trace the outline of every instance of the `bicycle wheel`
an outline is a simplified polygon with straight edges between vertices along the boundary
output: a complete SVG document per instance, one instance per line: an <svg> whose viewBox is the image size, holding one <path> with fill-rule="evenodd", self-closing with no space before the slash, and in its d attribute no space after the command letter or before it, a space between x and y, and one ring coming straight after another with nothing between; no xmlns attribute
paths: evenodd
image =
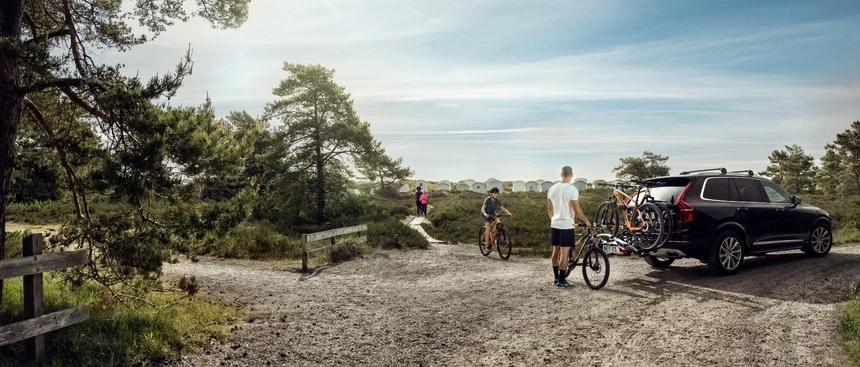
<svg viewBox="0 0 860 367"><path fill-rule="evenodd" d="M578 265L577 263L581 250L576 252L577 246L573 246L575 247L570 248L568 258L568 267L564 278L568 278L573 269ZM588 241L583 241L583 243L579 245L580 249L582 247L588 246Z"/></svg>
<svg viewBox="0 0 860 367"><path fill-rule="evenodd" d="M502 228L497 231L497 235L496 246L500 257L504 260L510 259L511 252L512 246L510 238L506 228Z"/></svg>
<svg viewBox="0 0 860 367"><path fill-rule="evenodd" d="M582 264L583 277L586 284L592 289L596 290L601 288L607 283L610 271L609 259L605 252L601 249L597 247L592 247L587 251Z"/></svg>
<svg viewBox="0 0 860 367"><path fill-rule="evenodd" d="M655 204L660 208L662 216L663 228L663 235L660 242L656 248L660 248L664 246L669 240L674 230L675 219L671 210L665 204L659 203Z"/></svg>
<svg viewBox="0 0 860 367"><path fill-rule="evenodd" d="M637 213L632 220L634 227L642 227L632 233L636 240L637 245L644 250L651 250L660 245L665 233L665 224L663 214L659 207L652 203L645 203L638 207Z"/></svg>
<svg viewBox="0 0 860 367"><path fill-rule="evenodd" d="M486 229L483 225L479 229L478 238L478 242L480 251L483 256L487 256L490 254L490 250L484 242L484 236Z"/></svg>
<svg viewBox="0 0 860 367"><path fill-rule="evenodd" d="M618 234L619 224L619 218L618 211L616 208L617 203L613 201L608 201L600 204L597 209L594 218L593 225L597 227L598 233L609 234L614 237Z"/></svg>

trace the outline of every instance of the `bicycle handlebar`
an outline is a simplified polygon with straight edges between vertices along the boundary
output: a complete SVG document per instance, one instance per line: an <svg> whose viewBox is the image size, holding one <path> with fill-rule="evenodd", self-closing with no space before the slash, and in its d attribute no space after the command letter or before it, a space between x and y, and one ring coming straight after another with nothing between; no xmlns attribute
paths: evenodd
<svg viewBox="0 0 860 367"><path fill-rule="evenodd" d="M590 231L594 230L595 228L593 224L592 225L591 227L586 227L584 222L580 220L577 219L574 224L573 227L575 228L584 227Z"/></svg>

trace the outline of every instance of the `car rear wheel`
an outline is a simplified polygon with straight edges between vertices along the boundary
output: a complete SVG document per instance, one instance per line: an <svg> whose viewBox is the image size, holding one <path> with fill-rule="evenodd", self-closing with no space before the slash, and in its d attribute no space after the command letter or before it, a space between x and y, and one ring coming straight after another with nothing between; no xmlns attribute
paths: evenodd
<svg viewBox="0 0 860 367"><path fill-rule="evenodd" d="M707 264L711 272L719 276L734 274L743 262L743 243L741 238L736 232L728 231L724 231L718 235L715 242L708 259Z"/></svg>
<svg viewBox="0 0 860 367"><path fill-rule="evenodd" d="M824 224L817 224L812 231L809 242L804 246L803 250L809 257L821 257L827 254L832 247L832 232L830 231L830 227Z"/></svg>

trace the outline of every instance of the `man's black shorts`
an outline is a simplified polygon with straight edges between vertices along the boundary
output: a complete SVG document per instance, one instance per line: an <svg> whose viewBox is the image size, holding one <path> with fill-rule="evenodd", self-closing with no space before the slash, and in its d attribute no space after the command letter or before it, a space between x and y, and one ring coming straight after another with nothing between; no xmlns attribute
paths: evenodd
<svg viewBox="0 0 860 367"><path fill-rule="evenodd" d="M573 228L569 229L561 229L551 228L552 246L575 247L575 231Z"/></svg>

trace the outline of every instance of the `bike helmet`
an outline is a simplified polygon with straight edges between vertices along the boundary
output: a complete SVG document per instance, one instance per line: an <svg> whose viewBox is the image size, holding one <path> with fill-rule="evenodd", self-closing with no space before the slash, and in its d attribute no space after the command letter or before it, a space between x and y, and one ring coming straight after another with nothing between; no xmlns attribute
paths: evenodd
<svg viewBox="0 0 860 367"><path fill-rule="evenodd" d="M489 193L498 193L500 192L498 187L494 186L489 189Z"/></svg>

